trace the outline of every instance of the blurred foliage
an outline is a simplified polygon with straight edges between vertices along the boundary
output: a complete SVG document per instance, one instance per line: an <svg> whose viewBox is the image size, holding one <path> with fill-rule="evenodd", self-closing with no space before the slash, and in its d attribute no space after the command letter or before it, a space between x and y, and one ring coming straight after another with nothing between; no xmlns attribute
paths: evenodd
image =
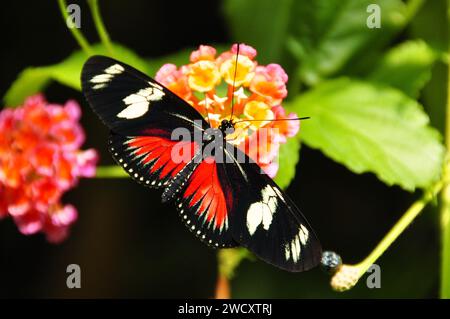
<svg viewBox="0 0 450 319"><path fill-rule="evenodd" d="M301 137L305 143L312 147L321 149L325 154L357 173L370 171L375 172L379 179L390 185L397 184L410 191L417 187L426 187L439 178L445 149L439 142L439 133L428 125L428 118L418 103L397 90L387 86L343 78L323 82L310 91L297 97L288 105L289 109L297 112L302 116L311 116L311 120L303 124Z"/></svg>
<svg viewBox="0 0 450 319"><path fill-rule="evenodd" d="M373 81L384 83L399 89L413 98L417 98L421 90L431 77L431 68L436 59L436 54L425 42L421 40L415 41L406 41L390 49L375 66L368 78Z"/></svg>
<svg viewBox="0 0 450 319"><path fill-rule="evenodd" d="M25 69L18 77L6 94L4 98L5 105L10 106L16 106L22 102L26 97L38 92L42 92L52 80L77 90L81 90L81 84L80 79L82 66L88 57L86 53L82 51L77 51L61 62L55 65L38 67L30 67ZM131 50L116 44L114 48L115 55L119 60L123 60L143 72L149 72L147 62L140 58ZM94 54L106 55L107 51L102 43L92 46Z"/></svg>
<svg viewBox="0 0 450 319"><path fill-rule="evenodd" d="M324 0L306 1L284 0L277 1L263 0L224 0L223 11L233 41L244 42L256 47L260 63L278 63L285 67L290 79L288 109L312 118L302 123L301 134L281 146L279 160L280 169L275 180L285 189L295 177L297 163L300 158L301 141L319 151L356 173L371 172L388 185L397 185L408 191L429 186L440 177L444 153L441 136L433 125L442 132L444 125L444 111L448 62L448 31L446 0L423 1L419 0ZM79 91L81 66L88 56L80 50L56 65L25 68L4 96L5 105L16 106L27 96L45 89L53 80ZM143 58L124 46L114 44L114 57L151 75L164 63L186 64L192 47L157 59ZM255 289L253 284L259 281L261 273L269 273L265 265L258 265L263 270L254 272L253 266L242 269L243 280L239 282L239 297L273 297L273 289ZM369 29L366 24L368 4L378 4L381 9L381 29ZM424 279L415 284L414 296L420 297L433 286L434 277ZM363 292L360 284L350 296L374 296L380 292ZM387 273L388 281L402 276L407 283L408 271ZM327 291L318 289L310 293L311 297L336 295ZM96 54L106 54L105 46L99 44L91 46ZM424 268L428 261L427 257L408 266ZM414 256L407 242L401 246L406 252L403 256ZM275 296L287 297L291 291L278 291ZM219 52L229 45L216 45ZM394 256L389 263L400 264L397 260ZM308 286L315 286L316 276Z"/></svg>

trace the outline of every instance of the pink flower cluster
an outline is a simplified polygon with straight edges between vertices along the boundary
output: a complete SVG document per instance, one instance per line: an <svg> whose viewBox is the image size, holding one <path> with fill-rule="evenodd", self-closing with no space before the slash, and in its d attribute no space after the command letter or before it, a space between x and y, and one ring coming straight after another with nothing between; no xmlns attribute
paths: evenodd
<svg viewBox="0 0 450 319"><path fill-rule="evenodd" d="M191 53L189 64L178 67L173 64L164 64L156 74L156 79L190 104L203 115L213 127L217 127L223 119L229 119L231 115L231 102L234 98L234 103L232 119L236 124L236 133L228 136L229 142L233 143L244 151L258 163L271 177L275 176L278 169L276 159L280 144L285 143L288 137L296 135L299 129L299 121L263 121L268 120L294 118L298 116L293 113L287 115L281 104L287 93L286 85L288 76L279 64L259 65L255 59L257 53L255 49L242 43L239 47L239 54L237 58L237 45L235 44L227 51L217 56L216 49L210 46L202 45L195 51ZM264 143L254 143L264 133ZM246 122L245 120L264 120ZM233 95L233 81L235 88Z"/></svg>
<svg viewBox="0 0 450 319"><path fill-rule="evenodd" d="M61 204L61 196L68 190L75 186L80 177L91 177L95 175L96 164L98 157L96 151L92 149L83 151L79 149L85 140L83 129L79 123L81 112L79 105L74 101L67 101L65 105L49 104L42 95L35 95L27 99L21 107L4 109L0 113L0 219L10 215L17 225L21 233L28 235L40 232L45 233L47 240L54 243L60 242L66 238L70 225L74 223L77 218L77 212L74 206Z"/></svg>

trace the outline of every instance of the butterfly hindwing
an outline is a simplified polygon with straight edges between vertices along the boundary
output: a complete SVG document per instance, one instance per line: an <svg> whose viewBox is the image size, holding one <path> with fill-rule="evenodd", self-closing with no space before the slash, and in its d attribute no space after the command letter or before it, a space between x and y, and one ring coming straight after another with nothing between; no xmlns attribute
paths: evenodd
<svg viewBox="0 0 450 319"><path fill-rule="evenodd" d="M184 223L201 241L214 248L234 247L238 245L232 237L230 219L230 212L233 206L234 196L232 192L232 186L228 180L224 169L223 164L217 163L214 157L207 157L198 164L187 180L186 184L176 202L177 208Z"/></svg>
<svg viewBox="0 0 450 319"><path fill-rule="evenodd" d="M232 233L234 240L251 251L256 255L267 262L280 268L290 271L303 271L313 268L320 262L321 252L321 246L314 232L300 211L293 202L276 184L273 180L264 173L258 165L238 149L234 148L236 156L228 155L233 163L225 163L226 172L233 188L233 193L238 199L230 212ZM235 158L246 158L238 163Z"/></svg>

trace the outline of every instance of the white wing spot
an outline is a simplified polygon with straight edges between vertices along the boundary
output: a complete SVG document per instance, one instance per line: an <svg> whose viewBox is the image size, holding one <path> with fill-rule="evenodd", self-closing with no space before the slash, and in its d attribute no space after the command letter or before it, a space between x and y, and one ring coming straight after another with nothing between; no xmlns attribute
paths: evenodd
<svg viewBox="0 0 450 319"><path fill-rule="evenodd" d="M97 90L103 88L107 86L105 83L101 83L99 84L95 84L92 88L92 89Z"/></svg>
<svg viewBox="0 0 450 319"><path fill-rule="evenodd" d="M94 76L90 81L91 83L100 84L104 84L111 81L113 77L113 75L109 74L101 74Z"/></svg>
<svg viewBox="0 0 450 319"><path fill-rule="evenodd" d="M91 78L90 82L96 84L91 88L95 90L100 89L106 87L108 82L109 82L113 79L115 75L120 74L125 70L122 66L118 64L115 64L105 69L103 74L99 74Z"/></svg>
<svg viewBox="0 0 450 319"><path fill-rule="evenodd" d="M285 245L285 259L288 260L290 259L290 249L289 245Z"/></svg>
<svg viewBox="0 0 450 319"><path fill-rule="evenodd" d="M298 235L301 243L303 244L301 245L306 245L307 242L309 238L309 232L304 225L301 225L300 230Z"/></svg>
<svg viewBox="0 0 450 319"><path fill-rule="evenodd" d="M272 222L273 216L276 210L278 204L276 194L270 185L267 185L261 192L262 201L253 203L250 206L247 212L247 218L246 222L247 228L250 234L253 235L260 224L262 224L264 230L268 230Z"/></svg>
<svg viewBox="0 0 450 319"><path fill-rule="evenodd" d="M117 114L118 118L134 119L143 116L149 109L150 102L153 101L161 100L165 93L159 88L154 84L149 82L152 87L145 88L140 90L136 93L129 95L122 100L126 104L126 108Z"/></svg>
<svg viewBox="0 0 450 319"><path fill-rule="evenodd" d="M115 64L105 69L105 73L113 75L114 74L120 74L124 72L124 67L118 64Z"/></svg>

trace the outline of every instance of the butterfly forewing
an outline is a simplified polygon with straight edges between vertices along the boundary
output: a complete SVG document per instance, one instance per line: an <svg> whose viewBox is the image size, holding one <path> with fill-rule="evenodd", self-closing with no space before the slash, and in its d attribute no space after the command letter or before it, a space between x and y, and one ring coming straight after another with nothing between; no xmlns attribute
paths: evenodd
<svg viewBox="0 0 450 319"><path fill-rule="evenodd" d="M209 126L198 112L186 102L154 80L137 70L123 63L113 59L101 56L93 56L85 64L82 71L82 90L92 108L103 121L113 132L127 136L149 135L146 131L150 129L164 131L171 134L174 129L182 127L187 128L193 132L195 129L204 130Z"/></svg>

